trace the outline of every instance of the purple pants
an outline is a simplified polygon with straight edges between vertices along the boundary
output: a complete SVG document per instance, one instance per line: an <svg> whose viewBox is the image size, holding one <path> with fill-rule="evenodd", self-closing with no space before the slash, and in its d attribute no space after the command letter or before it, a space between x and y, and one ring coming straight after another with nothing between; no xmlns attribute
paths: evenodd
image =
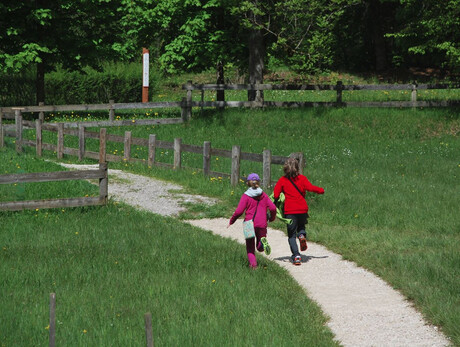
<svg viewBox="0 0 460 347"><path fill-rule="evenodd" d="M254 238L246 239L246 247L249 264L249 266L253 268L257 267L257 262L255 254L256 245L257 245L257 249L259 252L263 252L264 250L263 246L260 240L262 237L266 237L267 233L267 228L263 228L255 227L255 231L256 237Z"/></svg>

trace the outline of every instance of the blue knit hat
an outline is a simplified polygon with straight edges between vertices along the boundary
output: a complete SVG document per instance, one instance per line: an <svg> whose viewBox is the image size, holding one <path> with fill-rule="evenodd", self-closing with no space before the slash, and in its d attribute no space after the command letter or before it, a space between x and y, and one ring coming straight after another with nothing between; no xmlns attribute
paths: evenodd
<svg viewBox="0 0 460 347"><path fill-rule="evenodd" d="M248 181L260 181L260 176L259 178L258 174L254 173L252 173L248 175L247 180Z"/></svg>

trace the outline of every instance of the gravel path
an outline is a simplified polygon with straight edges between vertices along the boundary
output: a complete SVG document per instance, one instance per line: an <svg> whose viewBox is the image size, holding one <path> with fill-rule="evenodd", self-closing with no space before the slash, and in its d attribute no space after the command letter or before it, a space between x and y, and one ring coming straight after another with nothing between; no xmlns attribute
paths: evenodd
<svg viewBox="0 0 460 347"><path fill-rule="evenodd" d="M310 242L307 250L302 256L302 266L293 266L290 260L290 250L284 232L268 228L268 239L272 247L272 253L268 258L286 269L297 282L305 289L308 296L316 301L330 319L328 325L342 346L387 346L391 347L404 346L448 346L449 342L436 327L427 324L423 318L403 296L374 274L346 260L321 245ZM182 205L183 202L196 202L213 204L215 200L200 196L183 194L179 193L181 186L116 170L109 169L109 197L158 214L172 216L185 209ZM242 226L241 219L227 230L228 219L211 219L191 220L187 222L195 226L211 231L215 234L233 239L243 244L244 240L241 230ZM98 166L61 164L69 168L90 169Z"/></svg>

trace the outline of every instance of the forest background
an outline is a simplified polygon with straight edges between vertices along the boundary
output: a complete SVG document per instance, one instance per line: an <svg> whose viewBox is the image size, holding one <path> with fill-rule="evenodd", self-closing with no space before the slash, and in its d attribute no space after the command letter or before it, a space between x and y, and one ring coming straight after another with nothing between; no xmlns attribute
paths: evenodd
<svg viewBox="0 0 460 347"><path fill-rule="evenodd" d="M331 71L344 71L380 77L380 81L393 82L421 79L426 72L430 79L455 80L460 68L460 1L413 0L285 0L281 1L191 0L83 0L79 1L61 0L52 1L40 0L27 1L5 0L0 5L0 74L2 106L45 103L106 102L110 98L119 102L140 100L139 76L142 46L150 49L152 87L160 76L189 72L220 71L218 82L262 83L271 71L290 70L295 81L307 81ZM91 96L68 91L64 86L65 80L72 80L74 89L81 85L105 85L106 90ZM76 99L65 100L49 93L57 88L57 84ZM232 80L224 77L224 71L233 71ZM283 77L270 75L272 81ZM45 75L50 86L45 87ZM76 84L76 79L84 80Z"/></svg>

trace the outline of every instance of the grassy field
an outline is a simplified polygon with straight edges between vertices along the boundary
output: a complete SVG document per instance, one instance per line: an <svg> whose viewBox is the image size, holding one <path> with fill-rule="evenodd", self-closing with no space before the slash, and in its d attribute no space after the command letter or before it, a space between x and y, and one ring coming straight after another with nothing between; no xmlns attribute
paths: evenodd
<svg viewBox="0 0 460 347"><path fill-rule="evenodd" d="M231 145L240 145L243 152L259 153L268 148L275 155L287 155L292 152L302 151L306 156L307 165L305 173L312 183L324 187L326 192L324 196L308 195L310 210L309 238L324 245L376 273L407 296L431 322L441 327L455 345L460 345L460 251L459 181L460 167L460 122L458 109L360 109L354 108L332 109L227 110L220 112L194 110L191 123L175 125L108 129L109 133L123 134L127 129L136 137L146 137L154 132L158 139L170 141L179 136L185 144L202 145L204 141L211 141L213 148L231 149ZM227 179L211 179L203 177L198 169L172 171L125 163L116 163L109 166L174 181L186 186L188 191L222 198L222 202L217 208L193 207L181 218L222 216L229 217L245 186L231 187ZM187 154L182 159L184 165L193 168L202 168L202 159L199 155ZM230 160L213 157L212 170L229 172ZM261 165L242 161L242 175L252 171L261 172ZM172 163L172 151L158 150L156 159ZM147 158L145 148L133 146L132 153L139 158ZM122 154L123 145L111 144L107 151ZM280 166L273 166L274 178L281 176ZM88 148L97 149L97 142L88 141ZM159 117L164 115L160 110Z"/></svg>
<svg viewBox="0 0 460 347"><path fill-rule="evenodd" d="M112 202L106 207L99 207L11 212L0 212L0 307L0 346L28 346L47 345L49 324L49 293L56 293L57 345L76 346L140 346L145 344L144 313L152 312L155 345L217 345L228 346L237 344L286 346L306 344L321 346L334 346L331 333L324 325L326 320L317 306L307 299L303 291L284 270L260 257L257 271L248 270L244 247L232 241L220 238L172 218L165 218ZM57 171L63 167L26 156L17 156L12 149L0 149L0 174L15 172L19 167L28 172ZM67 183L66 196L80 196L94 191L95 187L86 182ZM37 198L28 183L22 190L28 193L16 196L17 185L9 190L0 185L2 199L12 194L17 199ZM61 194L63 187L58 182L46 186L48 196L55 197ZM294 334L291 329L298 324Z"/></svg>

